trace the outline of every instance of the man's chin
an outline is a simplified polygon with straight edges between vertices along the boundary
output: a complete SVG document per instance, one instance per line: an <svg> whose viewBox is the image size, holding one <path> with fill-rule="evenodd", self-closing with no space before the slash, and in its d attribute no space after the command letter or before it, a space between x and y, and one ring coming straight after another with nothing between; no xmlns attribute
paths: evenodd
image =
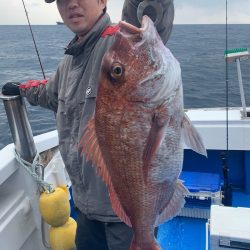
<svg viewBox="0 0 250 250"><path fill-rule="evenodd" d="M88 29L85 27L78 25L70 25L69 27L73 33L74 32L76 35L80 36L84 36L87 32L88 34Z"/></svg>

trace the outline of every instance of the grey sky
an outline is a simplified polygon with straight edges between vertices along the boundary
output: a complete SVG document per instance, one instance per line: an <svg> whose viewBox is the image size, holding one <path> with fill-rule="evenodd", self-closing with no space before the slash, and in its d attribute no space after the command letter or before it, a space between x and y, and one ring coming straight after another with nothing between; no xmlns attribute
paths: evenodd
<svg viewBox="0 0 250 250"><path fill-rule="evenodd" d="M225 4L226 0L174 0L175 4L175 24L181 24L216 23L225 23ZM56 7L56 3L47 4L42 0L24 0L29 14L30 20L32 24L55 24L56 22L61 20ZM21 0L7 0L9 1L0 0L0 8L1 12L0 19L0 25L7 24L27 24L27 22ZM228 0L228 23L250 23L250 0ZM108 11L113 21L115 22L119 21L124 0L108 0Z"/></svg>

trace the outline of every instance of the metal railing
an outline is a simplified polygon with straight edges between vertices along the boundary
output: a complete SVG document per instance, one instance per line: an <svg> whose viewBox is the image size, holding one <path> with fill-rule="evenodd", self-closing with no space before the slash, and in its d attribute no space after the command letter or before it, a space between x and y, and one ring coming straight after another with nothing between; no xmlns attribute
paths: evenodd
<svg viewBox="0 0 250 250"><path fill-rule="evenodd" d="M17 152L25 161L32 162L37 153L30 124L28 118L25 103L21 96L10 96L4 95L0 92L0 97L3 101L8 120L14 144L15 144L15 148Z"/></svg>

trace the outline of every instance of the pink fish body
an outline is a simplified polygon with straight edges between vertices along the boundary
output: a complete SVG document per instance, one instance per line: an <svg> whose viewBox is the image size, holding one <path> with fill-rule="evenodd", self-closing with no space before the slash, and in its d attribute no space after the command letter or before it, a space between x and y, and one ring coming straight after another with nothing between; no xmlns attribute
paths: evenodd
<svg viewBox="0 0 250 250"><path fill-rule="evenodd" d="M178 178L182 169L183 157L183 140L190 147L199 153L206 155L206 151L198 134L184 113L182 88L181 71L179 64L170 51L163 44L150 18L144 16L141 29L124 22L120 22L120 28L116 35L114 44L105 55L103 59L99 86L96 103L95 117L90 121L80 144L87 159L92 161L108 187L112 206L117 215L134 230L134 237L129 250L152 250L161 249L154 237L154 227L177 215L185 202L184 197L187 191L183 184Z"/></svg>

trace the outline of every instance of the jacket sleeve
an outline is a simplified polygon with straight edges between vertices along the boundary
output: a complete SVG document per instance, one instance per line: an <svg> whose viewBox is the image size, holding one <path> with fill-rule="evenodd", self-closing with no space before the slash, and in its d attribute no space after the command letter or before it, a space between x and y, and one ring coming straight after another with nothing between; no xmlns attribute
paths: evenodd
<svg viewBox="0 0 250 250"><path fill-rule="evenodd" d="M174 17L174 9L173 0L125 0L122 13L122 20L124 20L138 27L140 27L141 26L137 16L137 12L139 4L144 7L144 11L143 11L142 15L148 15L151 19L155 21L157 19L157 15L160 18L156 25L157 30L164 44L166 44L170 36L172 29ZM154 5L157 6L153 12L151 8L155 6Z"/></svg>
<svg viewBox="0 0 250 250"><path fill-rule="evenodd" d="M22 97L26 97L28 101L30 104L35 106L40 105L40 106L51 110L55 112L57 112L58 102L58 92L59 68L55 73L55 74L50 77L48 81L46 80L33 80L27 81L27 82L20 85L20 93Z"/></svg>

